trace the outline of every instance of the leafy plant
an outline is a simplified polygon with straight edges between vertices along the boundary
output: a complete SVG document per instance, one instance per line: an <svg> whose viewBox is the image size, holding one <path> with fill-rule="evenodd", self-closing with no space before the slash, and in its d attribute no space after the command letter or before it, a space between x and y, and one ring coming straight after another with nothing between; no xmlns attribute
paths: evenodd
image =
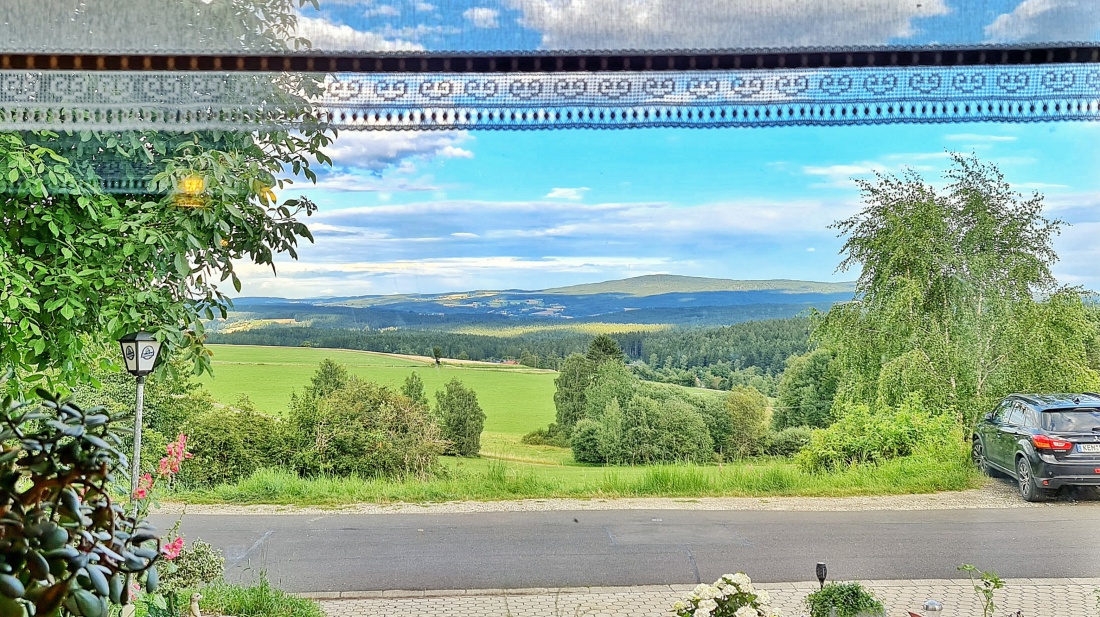
<svg viewBox="0 0 1100 617"><path fill-rule="evenodd" d="M813 592L807 596L805 603L810 612L810 617L884 617L885 609L882 603L870 592L857 582L847 583L830 583L824 586L821 590Z"/></svg>
<svg viewBox="0 0 1100 617"><path fill-rule="evenodd" d="M983 608L983 617L992 617L995 611L994 596L994 591L1004 587L1004 582L993 571L981 571L976 567L970 564L959 565L957 570L967 572L969 575L974 589L981 599ZM978 580L974 579L977 574Z"/></svg>
<svg viewBox="0 0 1100 617"><path fill-rule="evenodd" d="M675 602L671 610L679 617L776 617L779 613L770 607L770 597L766 591L755 589L749 577L743 571L735 574L725 574L712 585L700 584L693 589L691 596L686 599Z"/></svg>
<svg viewBox="0 0 1100 617"><path fill-rule="evenodd" d="M0 586L0 616L31 614L40 617L56 615L60 608L80 617L107 617L108 605L126 603L131 596L131 579L146 572L146 588L152 592L157 588L158 576L155 564L162 551L158 532L144 519L144 511L130 516L112 494L111 486L118 472L126 469L127 459L118 448L123 430L100 408L81 409L70 399L61 399L39 389L40 403L16 403L6 396L0 410Z"/></svg>
<svg viewBox="0 0 1100 617"><path fill-rule="evenodd" d="M217 582L203 589L200 605L204 612L243 617L326 617L316 602L289 594L273 587L268 580L265 574L261 573L259 581L256 585L250 586L233 585L223 582Z"/></svg>
<svg viewBox="0 0 1100 617"><path fill-rule="evenodd" d="M173 568L161 575L161 587L164 592L171 593L194 589L221 579L224 575L225 559L220 550L201 540L195 540L188 546L182 549L172 563Z"/></svg>
<svg viewBox="0 0 1100 617"><path fill-rule="evenodd" d="M445 452L462 456L476 456L480 450L480 440L486 415L478 402L476 393L465 386L455 377L445 385L445 390L436 392L437 414L442 420L442 435L449 443Z"/></svg>

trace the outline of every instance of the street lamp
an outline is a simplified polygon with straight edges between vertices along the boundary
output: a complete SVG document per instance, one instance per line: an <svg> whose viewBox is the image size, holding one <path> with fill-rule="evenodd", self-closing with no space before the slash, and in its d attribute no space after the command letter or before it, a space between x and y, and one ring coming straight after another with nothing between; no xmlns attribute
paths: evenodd
<svg viewBox="0 0 1100 617"><path fill-rule="evenodd" d="M152 372L158 359L161 344L153 335L147 332L139 331L122 337L119 341L126 369L130 373L136 377L137 385L135 425L134 432L134 448L132 462L131 497L136 494L140 475L140 460L144 390L145 376Z"/></svg>

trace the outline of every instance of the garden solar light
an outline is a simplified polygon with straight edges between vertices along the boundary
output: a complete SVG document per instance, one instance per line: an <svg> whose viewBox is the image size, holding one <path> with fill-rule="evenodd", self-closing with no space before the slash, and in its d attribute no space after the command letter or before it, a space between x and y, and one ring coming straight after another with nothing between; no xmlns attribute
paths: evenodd
<svg viewBox="0 0 1100 617"><path fill-rule="evenodd" d="M941 612L943 607L941 603L933 599L929 599L924 603L923 608L925 612L935 613L937 614Z"/></svg>
<svg viewBox="0 0 1100 617"><path fill-rule="evenodd" d="M816 565L816 575L820 585L823 590L824 585L827 575L827 565L823 562L818 562Z"/></svg>
<svg viewBox="0 0 1100 617"><path fill-rule="evenodd" d="M152 372L155 366L160 352L161 344L151 333L140 331L123 336L119 341L126 369L130 373L137 378L137 387L134 438L134 446L132 462L131 495L137 492L140 473L140 457L142 418L145 376Z"/></svg>
<svg viewBox="0 0 1100 617"><path fill-rule="evenodd" d="M205 181L202 176L192 174L183 178L178 182L175 200L176 205L187 208L202 208L205 202L202 196L205 186Z"/></svg>

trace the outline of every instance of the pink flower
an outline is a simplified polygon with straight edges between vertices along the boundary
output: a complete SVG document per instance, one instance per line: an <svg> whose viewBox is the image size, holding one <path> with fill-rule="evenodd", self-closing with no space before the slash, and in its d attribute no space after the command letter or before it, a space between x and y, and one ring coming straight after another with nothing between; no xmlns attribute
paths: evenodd
<svg viewBox="0 0 1100 617"><path fill-rule="evenodd" d="M133 497L138 500L146 498L152 489L154 484L154 480L151 474L144 474L139 478L138 487L134 493Z"/></svg>
<svg viewBox="0 0 1100 617"><path fill-rule="evenodd" d="M192 458L192 454L186 451L186 445L187 439L186 435L181 433L174 442L168 444L166 448L167 456L160 460L158 468L158 475L165 476L174 474L179 472L181 463L187 459Z"/></svg>
<svg viewBox="0 0 1100 617"><path fill-rule="evenodd" d="M161 551L164 557L168 560L173 560L179 556L184 544L184 539L181 537L177 537L176 539L169 543L162 546Z"/></svg>

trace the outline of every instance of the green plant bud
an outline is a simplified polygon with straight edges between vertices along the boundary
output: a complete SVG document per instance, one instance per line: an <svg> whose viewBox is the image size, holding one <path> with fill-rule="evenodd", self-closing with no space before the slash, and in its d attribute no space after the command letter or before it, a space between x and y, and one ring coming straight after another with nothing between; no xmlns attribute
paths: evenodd
<svg viewBox="0 0 1100 617"><path fill-rule="evenodd" d="M9 574L0 574L0 595L13 599L22 597L26 592L25 587L19 579Z"/></svg>

